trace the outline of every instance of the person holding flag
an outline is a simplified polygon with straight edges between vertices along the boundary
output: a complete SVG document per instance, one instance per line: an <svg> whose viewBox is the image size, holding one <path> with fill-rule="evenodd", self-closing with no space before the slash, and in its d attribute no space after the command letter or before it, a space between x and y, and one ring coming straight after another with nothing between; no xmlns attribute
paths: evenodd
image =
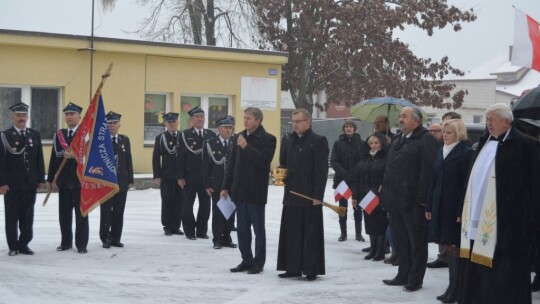
<svg viewBox="0 0 540 304"><path fill-rule="evenodd" d="M362 158L352 171L356 178L357 182L353 187L353 207L360 209L358 204L361 200L367 203L361 206L365 214L365 222L366 232L370 237L370 252L363 258L367 260L382 261L385 257L386 232L388 225L388 221L387 212L380 205L376 205L380 191L386 165L387 141L385 135L380 133L374 133L367 138L366 147L369 147L368 157Z"/></svg>
<svg viewBox="0 0 540 304"><path fill-rule="evenodd" d="M110 111L106 116L108 126L112 142L113 151L117 165L116 168L119 187L119 192L112 197L100 206L100 237L103 244L103 248L120 247L125 246L120 241L122 233L123 223L123 219L128 189L134 182L133 169L130 140L126 135L118 134L119 129L121 125L120 120L122 115L114 112Z"/></svg>
<svg viewBox="0 0 540 304"><path fill-rule="evenodd" d="M343 132L335 142L331 154L331 165L335 172L333 183L333 188L337 191L339 186L349 188L354 182L354 177L350 170L359 162L362 156L367 155L367 151L365 151L365 143L357 132L357 126L355 122L351 120L345 120L342 128ZM362 235L362 210L359 208L355 208L353 213L355 224L355 236L357 241L365 241ZM347 240L347 213L343 216L339 216L339 222L341 233L338 239L341 242ZM338 201L340 206L344 207L348 207L348 198L341 197L335 201ZM341 184L344 180L345 184Z"/></svg>
<svg viewBox="0 0 540 304"><path fill-rule="evenodd" d="M61 244L57 247L57 251L64 251L72 248L73 236L72 230L73 212L75 210L75 219L76 223L75 236L75 244L79 253L83 254L87 253L87 246L89 238L89 228L88 217L84 217L80 212L81 192L81 184L77 174L77 161L74 154L68 151L71 143L78 129L81 118L81 113L83 108L72 102L70 102L63 110L65 120L67 127L59 130L53 137L53 145L49 165L47 180L47 188L49 193L52 190L54 177L58 172L63 159L67 159L63 168L59 173L56 182L59 194L59 218L61 234Z"/></svg>

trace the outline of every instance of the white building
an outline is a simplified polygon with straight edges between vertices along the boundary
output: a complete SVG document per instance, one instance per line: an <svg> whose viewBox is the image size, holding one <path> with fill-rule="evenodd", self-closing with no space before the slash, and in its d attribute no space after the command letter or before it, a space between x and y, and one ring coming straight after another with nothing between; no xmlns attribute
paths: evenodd
<svg viewBox="0 0 540 304"><path fill-rule="evenodd" d="M511 65L508 52L506 52L491 60L479 67L467 73L463 76L446 78L445 81L456 84L455 91L464 90L469 93L464 98L463 106L455 110L455 111L461 114L466 124L475 123L485 123L484 118L484 112L487 107L495 103L505 103L509 104L518 99L524 91L528 90L540 85L540 73L530 69ZM439 122L442 115L450 110L446 109L424 108L433 122Z"/></svg>

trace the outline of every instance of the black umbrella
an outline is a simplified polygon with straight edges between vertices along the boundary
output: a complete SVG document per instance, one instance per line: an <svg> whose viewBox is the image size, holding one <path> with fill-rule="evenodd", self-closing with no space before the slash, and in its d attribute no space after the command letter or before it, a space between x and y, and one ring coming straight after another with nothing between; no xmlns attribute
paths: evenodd
<svg viewBox="0 0 540 304"><path fill-rule="evenodd" d="M526 118L536 120L540 119L540 86L539 86L529 91L525 96L524 96L519 99L514 105L512 110L514 115L514 119Z"/></svg>

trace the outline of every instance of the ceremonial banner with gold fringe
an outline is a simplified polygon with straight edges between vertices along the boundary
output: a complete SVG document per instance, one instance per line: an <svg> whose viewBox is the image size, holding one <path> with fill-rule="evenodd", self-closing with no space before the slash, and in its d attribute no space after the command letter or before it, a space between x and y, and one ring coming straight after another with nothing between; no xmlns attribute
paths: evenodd
<svg viewBox="0 0 540 304"><path fill-rule="evenodd" d="M77 174L81 183L81 196L80 207L82 215L85 216L96 207L111 197L119 191L117 176L117 166L113 151L112 142L107 123L101 94L98 92L94 97L82 121L70 146L71 150L75 153L77 161Z"/></svg>

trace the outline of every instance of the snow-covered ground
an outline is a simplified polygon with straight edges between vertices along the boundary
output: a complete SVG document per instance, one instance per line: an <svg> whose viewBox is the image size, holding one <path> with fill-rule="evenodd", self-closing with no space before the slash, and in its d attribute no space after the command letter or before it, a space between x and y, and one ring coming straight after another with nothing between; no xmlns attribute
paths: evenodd
<svg viewBox="0 0 540 304"><path fill-rule="evenodd" d="M368 244L353 239L354 224L350 216L348 222L350 240L338 243L339 229L336 214L326 207L324 211L326 258L326 275L311 283L301 279L279 279L275 270L283 188L270 185L269 200L266 211L267 247L267 260L264 271L257 275L229 272L229 268L236 266L241 261L238 249L225 248L218 250L213 250L211 240L189 240L183 236L164 236L160 222L160 190L154 189L128 192L123 238L124 248L102 249L98 234L99 226L99 207L90 214L90 239L87 255L78 254L75 249L63 252L55 251L61 240L58 219L57 194L52 195L46 207L40 206L45 195L39 193L35 209L34 239L29 246L37 253L33 256L8 256L4 233L1 228L0 259L0 303L232 303L236 304L275 303L438 303L435 297L443 292L447 283L447 269L428 269L422 290L412 293L403 292L401 287L383 286L382 279L394 278L398 268L383 263L363 260L365 254L359 251ZM330 180L327 185L326 200L332 202L333 193ZM430 261L436 257L437 247L430 244ZM533 302L540 303L540 293L533 293ZM0 220L5 216L0 207Z"/></svg>

